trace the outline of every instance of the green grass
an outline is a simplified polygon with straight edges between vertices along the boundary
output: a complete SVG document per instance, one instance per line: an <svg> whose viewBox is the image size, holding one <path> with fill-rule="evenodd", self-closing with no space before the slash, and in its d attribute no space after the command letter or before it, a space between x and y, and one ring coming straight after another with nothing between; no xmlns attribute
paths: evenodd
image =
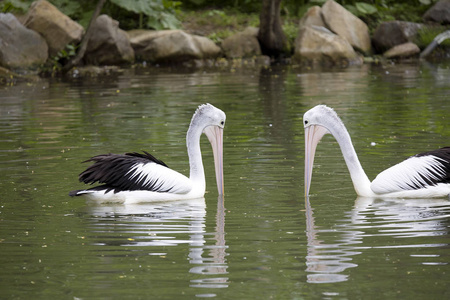
<svg viewBox="0 0 450 300"><path fill-rule="evenodd" d="M210 9L212 10L190 11L182 11L177 14L178 19L182 22L182 29L194 33L209 37L214 41L218 42L238 32L243 31L247 26L259 27L259 14L252 14L240 13L234 10L224 10Z"/></svg>
<svg viewBox="0 0 450 300"><path fill-rule="evenodd" d="M210 10L192 11L184 11L177 14L178 19L182 21L182 29L187 31L205 36L217 43L219 43L228 37L236 33L241 31L250 26L255 27L259 27L259 13L247 14L249 13L242 13L232 9L221 10L215 9ZM282 16L283 30L288 40L292 44L296 37L298 32L298 17L292 17Z"/></svg>

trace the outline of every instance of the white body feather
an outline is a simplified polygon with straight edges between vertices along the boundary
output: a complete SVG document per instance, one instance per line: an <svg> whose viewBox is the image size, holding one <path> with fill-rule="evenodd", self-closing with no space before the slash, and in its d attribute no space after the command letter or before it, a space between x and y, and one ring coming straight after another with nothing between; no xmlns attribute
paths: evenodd
<svg viewBox="0 0 450 300"><path fill-rule="evenodd" d="M427 186L427 183L424 178L429 178L435 180L439 178L436 174L442 177L445 173L439 158L430 155L430 156L411 157L406 160L387 169L378 174L371 184L371 190L377 194L384 194L409 190L413 190L415 186Z"/></svg>
<svg viewBox="0 0 450 300"><path fill-rule="evenodd" d="M151 185L151 181L157 180L160 185L161 190L170 190L171 193L180 194L186 194L190 192L193 188L192 181L185 176L171 169L161 165L154 163L148 163L146 164L140 163L133 166L128 173L132 173L130 179L137 181L144 180L144 185Z"/></svg>
<svg viewBox="0 0 450 300"><path fill-rule="evenodd" d="M185 200L202 198L204 195L204 191L195 188L188 193L184 194L164 193L141 190L135 191L122 191L115 193L112 190L106 193L103 191L91 191L87 190L83 191L83 193L87 200L92 202L104 204L109 203L131 204L159 202L164 201Z"/></svg>

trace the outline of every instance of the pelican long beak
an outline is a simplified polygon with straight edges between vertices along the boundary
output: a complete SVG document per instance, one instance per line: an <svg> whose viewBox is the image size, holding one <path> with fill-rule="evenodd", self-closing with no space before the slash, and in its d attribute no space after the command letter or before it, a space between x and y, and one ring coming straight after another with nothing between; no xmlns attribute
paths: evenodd
<svg viewBox="0 0 450 300"><path fill-rule="evenodd" d="M310 188L315 153L317 145L321 139L325 134L330 132L326 128L319 125L311 125L305 128L305 197L308 197Z"/></svg>
<svg viewBox="0 0 450 300"><path fill-rule="evenodd" d="M214 158L215 169L217 186L219 195L224 195L224 188L223 165L223 128L216 126L209 126L204 129L204 132L208 138L212 146Z"/></svg>

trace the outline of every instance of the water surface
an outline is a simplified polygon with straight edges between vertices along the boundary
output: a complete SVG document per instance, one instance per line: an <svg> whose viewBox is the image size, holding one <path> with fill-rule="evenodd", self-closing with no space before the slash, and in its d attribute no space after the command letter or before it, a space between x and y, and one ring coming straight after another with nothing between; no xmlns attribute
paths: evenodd
<svg viewBox="0 0 450 300"><path fill-rule="evenodd" d="M448 199L392 200L357 198L337 143L327 135L318 147L309 202L303 197L304 137L301 117L306 110L318 104L333 106L348 128L362 164L370 179L386 168L413 154L450 145L450 75L449 64L435 65L420 63L315 71L285 67L208 70L131 69L107 77L65 80L44 79L38 83L1 87L0 103L0 291L5 299L173 299L212 297L218 299L316 299L445 298L450 296L449 282L450 204ZM207 180L207 192L204 199L140 205L97 205L67 196L68 191L84 187L76 178L85 166L80 162L96 154L147 150L183 174L189 174L184 135L197 105L208 101L227 113L224 141L225 199L218 197L215 185L212 152L206 138L201 139Z"/></svg>

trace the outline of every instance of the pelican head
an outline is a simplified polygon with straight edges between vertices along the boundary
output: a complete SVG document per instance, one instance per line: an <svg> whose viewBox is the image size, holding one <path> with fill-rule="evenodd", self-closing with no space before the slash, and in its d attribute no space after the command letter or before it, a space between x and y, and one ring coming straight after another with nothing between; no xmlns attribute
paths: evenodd
<svg viewBox="0 0 450 300"><path fill-rule="evenodd" d="M192 119L191 125L198 126L207 137L211 144L213 151L217 186L219 195L223 195L224 191L223 164L223 130L225 125L226 117L224 112L210 104L204 104L199 106Z"/></svg>
<svg viewBox="0 0 450 300"><path fill-rule="evenodd" d="M324 105L318 105L306 112L303 117L303 123L305 131L305 196L308 196L310 187L315 153L317 145L324 135L328 133L333 134L336 138L335 134L339 134L340 132L336 127L344 126L342 122L334 110Z"/></svg>

